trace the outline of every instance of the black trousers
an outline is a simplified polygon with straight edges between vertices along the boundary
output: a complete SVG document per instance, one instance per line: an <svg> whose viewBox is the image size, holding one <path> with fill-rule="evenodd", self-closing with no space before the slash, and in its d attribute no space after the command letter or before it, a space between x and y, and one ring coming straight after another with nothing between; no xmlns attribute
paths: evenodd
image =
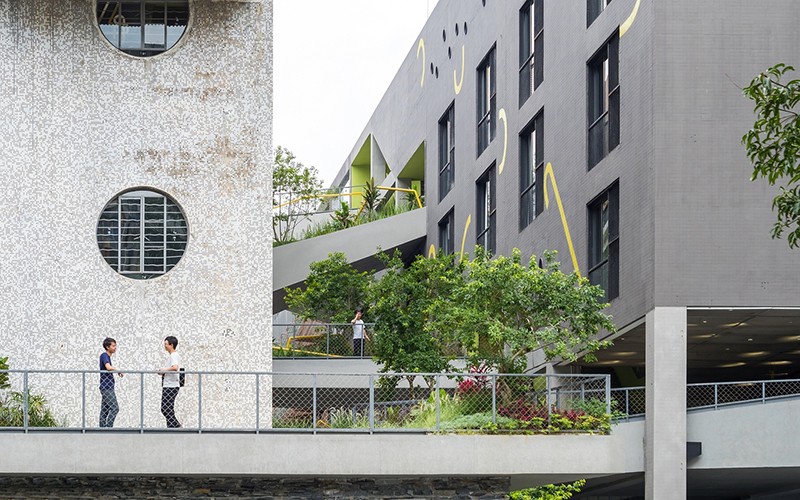
<svg viewBox="0 0 800 500"><path fill-rule="evenodd" d="M178 394L180 387L162 387L161 410L162 415L166 418L166 424L168 428L178 428L182 426L178 421L175 415L174 408L175 400Z"/></svg>
<svg viewBox="0 0 800 500"><path fill-rule="evenodd" d="M364 339L360 338L355 338L357 339L353 339L353 356L358 357L364 356L363 355L364 343Z"/></svg>

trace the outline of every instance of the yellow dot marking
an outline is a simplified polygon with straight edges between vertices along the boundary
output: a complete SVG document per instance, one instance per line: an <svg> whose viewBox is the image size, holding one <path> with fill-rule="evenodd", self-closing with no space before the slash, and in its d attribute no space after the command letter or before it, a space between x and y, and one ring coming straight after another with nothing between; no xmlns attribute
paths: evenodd
<svg viewBox="0 0 800 500"><path fill-rule="evenodd" d="M576 256L571 238L569 229L561 199L557 186L553 170L551 163L548 162L545 167L544 180L544 193L545 207L549 209L549 200L547 186L547 181L549 176L559 210L568 246L571 256L574 269L580 277L580 272Z"/></svg>
<svg viewBox="0 0 800 500"><path fill-rule="evenodd" d="M420 85L422 88L424 85L425 73L426 67L426 63L425 48L424 39L420 38L418 44L417 51L416 55L418 60L420 55L420 50L422 53L422 71Z"/></svg>
<svg viewBox="0 0 800 500"><path fill-rule="evenodd" d="M462 238L461 252L460 256L460 260L461 262L464 258L464 253L465 245L468 229L471 223L471 214L470 214L467 219L464 230Z"/></svg>
<svg viewBox="0 0 800 500"><path fill-rule="evenodd" d="M465 48L462 44L461 57L461 76L460 81L457 77L457 73L455 69L453 73L454 79L454 86L455 94L458 95L462 88L464 76L465 60Z"/></svg>
<svg viewBox="0 0 800 500"><path fill-rule="evenodd" d="M636 3L634 7L632 12L626 20L620 27L620 37L624 36L633 23L637 15L640 6L641 0L636 0Z"/></svg>
<svg viewBox="0 0 800 500"><path fill-rule="evenodd" d="M502 174L504 167L506 159L508 140L508 130L506 113L503 107L498 111L498 118L503 122L504 138L502 158L500 163L498 167L498 175Z"/></svg>

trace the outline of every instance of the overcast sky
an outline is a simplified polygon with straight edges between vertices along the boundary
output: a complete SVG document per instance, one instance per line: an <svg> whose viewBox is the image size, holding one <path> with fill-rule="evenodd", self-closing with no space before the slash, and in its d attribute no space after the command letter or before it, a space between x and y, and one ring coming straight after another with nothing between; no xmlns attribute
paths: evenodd
<svg viewBox="0 0 800 500"><path fill-rule="evenodd" d="M294 152L300 162L317 167L326 185L330 184L352 148L408 52L415 46L418 35L438 0L274 0L274 146L280 145Z"/></svg>

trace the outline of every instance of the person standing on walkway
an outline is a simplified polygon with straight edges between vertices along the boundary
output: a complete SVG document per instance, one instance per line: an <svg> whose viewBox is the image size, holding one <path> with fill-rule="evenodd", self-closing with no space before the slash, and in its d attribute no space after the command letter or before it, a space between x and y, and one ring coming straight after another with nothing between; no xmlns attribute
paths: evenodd
<svg viewBox="0 0 800 500"><path fill-rule="evenodd" d="M180 375L179 373L181 361L179 354L175 351L178 345L177 337L169 336L164 339L164 347L168 354L167 366L157 369L162 376L162 387L161 412L166 420L166 424L168 428L178 428L182 427L175 415L174 406L180 387Z"/></svg>
<svg viewBox="0 0 800 500"><path fill-rule="evenodd" d="M362 309L358 308L355 312L355 316L351 322L353 326L353 356L362 357L364 352L364 339L369 340L366 330L364 322L362 319Z"/></svg>
<svg viewBox="0 0 800 500"><path fill-rule="evenodd" d="M109 428L113 427L115 419L118 413L119 409L115 393L115 382L113 372L118 370L112 365L111 356L117 351L117 344L114 338L106 337L102 344L105 351L100 355L99 368L101 371L99 389L102 397L99 419L99 427L104 428ZM123 373L118 373L119 377L123 377Z"/></svg>

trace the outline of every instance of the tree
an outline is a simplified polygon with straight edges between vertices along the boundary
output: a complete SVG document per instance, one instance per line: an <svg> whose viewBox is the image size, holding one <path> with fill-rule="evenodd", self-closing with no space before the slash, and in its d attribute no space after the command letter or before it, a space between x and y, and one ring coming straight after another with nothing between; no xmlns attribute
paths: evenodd
<svg viewBox="0 0 800 500"><path fill-rule="evenodd" d="M294 237L294 231L300 222L308 219L309 215L314 213L320 201L317 195L322 186L322 181L318 179L318 170L314 167L307 167L296 161L295 154L279 145L275 152L273 171L273 207L278 209L273 215L273 234L275 243L283 243L292 241Z"/></svg>
<svg viewBox="0 0 800 500"><path fill-rule="evenodd" d="M521 264L521 255L519 249L514 249L511 257L501 256L494 258L478 246L475 258L467 263L464 281L455 287L452 294L439 297L429 309L433 321L427 325L428 331L459 342L465 347L471 363L475 366L485 363L496 368L501 373L522 372L526 366L525 354L542 349L548 359L558 358L573 362L581 357L589 361L593 360L596 351L611 344L607 341L601 341L596 338L601 330L616 331L611 318L601 311L609 305L597 301L604 294L600 286L594 286L576 273L567 275L561 272L553 251L544 254L545 266L540 269L536 264L536 256L532 257L527 267Z"/></svg>
<svg viewBox="0 0 800 500"><path fill-rule="evenodd" d="M287 289L286 302L290 310L303 319L313 319L331 323L348 323L353 316L354 309L367 303L374 272L360 272L348 262L343 252L330 253L327 259L315 262L310 265L310 272L305 281L305 288Z"/></svg>
<svg viewBox="0 0 800 500"><path fill-rule="evenodd" d="M567 500L573 497L574 493L580 493L582 488L585 486L586 481L582 479L575 482L557 485L546 485L528 489L512 492L508 495L510 500Z"/></svg>
<svg viewBox="0 0 800 500"><path fill-rule="evenodd" d="M772 208L777 211L777 220L774 224L771 232L773 238L780 238L784 232L788 230L788 243L791 248L796 248L800 243L800 116L798 106L800 99L800 80L782 81L794 67L783 64L777 64L753 79L748 87L743 90L745 96L755 102L755 111L757 118L752 129L745 134L742 139L754 168L751 179L766 178L771 186L780 183L780 193L773 198Z"/></svg>
<svg viewBox="0 0 800 500"><path fill-rule="evenodd" d="M406 268L397 251L391 257L385 254L380 256L387 268L381 279L374 284L372 292L373 302L371 314L375 321L373 348L373 355L381 367L381 372L403 372L438 373L446 370L452 357L446 342L430 333L426 326L431 320L430 309L439 297L449 297L463 280L463 266L455 264L453 255L443 255L429 260L420 255Z"/></svg>

